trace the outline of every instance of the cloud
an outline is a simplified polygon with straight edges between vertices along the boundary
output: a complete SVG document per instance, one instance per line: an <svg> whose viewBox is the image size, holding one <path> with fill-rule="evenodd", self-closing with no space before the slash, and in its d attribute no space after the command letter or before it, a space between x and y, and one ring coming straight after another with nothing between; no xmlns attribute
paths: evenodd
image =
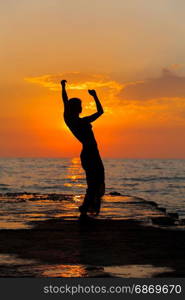
<svg viewBox="0 0 185 300"><path fill-rule="evenodd" d="M61 88L60 83L61 79L67 79L68 83L68 89L75 90L85 90L89 89L106 88L112 89L118 92L119 91L123 88L123 85L114 80L111 79L108 75L100 74L95 74L76 72L71 72L69 73L63 73L55 75L44 75L37 77L31 77L25 78L25 81L35 84L38 84L49 89L53 91L57 91L61 90Z"/></svg>
<svg viewBox="0 0 185 300"><path fill-rule="evenodd" d="M156 78L147 79L143 81L134 82L125 84L125 85L119 93L118 96L123 99L126 100L148 100L166 98L185 98L185 77L179 76L177 75L172 71L168 69L163 69L162 73L162 77Z"/></svg>

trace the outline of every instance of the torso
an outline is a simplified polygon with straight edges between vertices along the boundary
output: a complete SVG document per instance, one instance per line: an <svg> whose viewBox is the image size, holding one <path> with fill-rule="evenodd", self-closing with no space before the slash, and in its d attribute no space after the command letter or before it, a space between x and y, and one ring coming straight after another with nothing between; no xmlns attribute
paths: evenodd
<svg viewBox="0 0 185 300"><path fill-rule="evenodd" d="M64 119L66 124L73 134L82 144L84 149L91 147L96 147L97 149L97 144L93 133L92 126L91 124L84 119L79 117L73 118L65 114L64 115Z"/></svg>

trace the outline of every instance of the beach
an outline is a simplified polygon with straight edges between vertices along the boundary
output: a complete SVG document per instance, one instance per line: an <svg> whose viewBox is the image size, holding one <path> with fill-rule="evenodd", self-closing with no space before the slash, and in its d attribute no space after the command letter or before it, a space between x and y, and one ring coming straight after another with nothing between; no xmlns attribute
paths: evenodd
<svg viewBox="0 0 185 300"><path fill-rule="evenodd" d="M0 201L16 201L21 200L23 205L25 199L31 203L39 201L52 201L56 203L69 200L73 213L69 214L64 213L53 216L40 218L35 211L35 217L22 221L17 219L12 222L12 226L7 226L7 219L3 224L0 231L0 237L1 241L0 250L0 261L1 277L121 277L125 278L136 277L185 277L185 236L184 232L185 228L183 219L179 220L177 215L165 213L165 208L159 207L154 201L146 201L141 198L118 195L120 194L105 195L102 205L102 212L99 217L82 220L79 219L78 206L79 202L83 199L83 195L73 196L75 195L53 194L47 195L23 193L9 193L0 195ZM118 206L123 205L126 213L121 217L116 216L108 218L110 203Z"/></svg>

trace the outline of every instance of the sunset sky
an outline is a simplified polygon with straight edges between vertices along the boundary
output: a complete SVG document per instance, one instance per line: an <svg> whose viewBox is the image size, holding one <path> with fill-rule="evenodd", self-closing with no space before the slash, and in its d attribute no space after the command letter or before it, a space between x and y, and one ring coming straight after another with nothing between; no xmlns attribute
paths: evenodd
<svg viewBox="0 0 185 300"><path fill-rule="evenodd" d="M91 1L83 0L7 0L0 2L0 36L1 40L0 61L1 68L0 81L0 157L69 157L78 156L81 148L80 144L72 135L66 127L63 120L63 108L60 92L60 80L65 78L68 82L68 89L69 97L75 96L82 99L84 108L82 116L95 112L95 108L91 98L87 92L88 87L96 89L105 111L104 115L92 125L103 157L144 158L185 158L185 23L184 19L185 5L185 0L95 0Z"/></svg>

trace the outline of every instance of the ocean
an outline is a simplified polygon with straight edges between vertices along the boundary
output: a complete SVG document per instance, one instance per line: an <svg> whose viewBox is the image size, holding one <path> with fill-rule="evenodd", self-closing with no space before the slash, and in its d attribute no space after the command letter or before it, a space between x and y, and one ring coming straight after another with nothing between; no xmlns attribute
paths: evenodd
<svg viewBox="0 0 185 300"><path fill-rule="evenodd" d="M104 159L105 172L106 176L106 195L114 191L123 195L137 196L146 200L154 201L160 205L166 208L168 212L177 212L181 218L185 216L185 160L171 159ZM81 167L79 158L0 158L0 193L4 194L9 193L21 193L19 192L46 194L61 194L80 195L85 193L86 187L85 174Z"/></svg>

